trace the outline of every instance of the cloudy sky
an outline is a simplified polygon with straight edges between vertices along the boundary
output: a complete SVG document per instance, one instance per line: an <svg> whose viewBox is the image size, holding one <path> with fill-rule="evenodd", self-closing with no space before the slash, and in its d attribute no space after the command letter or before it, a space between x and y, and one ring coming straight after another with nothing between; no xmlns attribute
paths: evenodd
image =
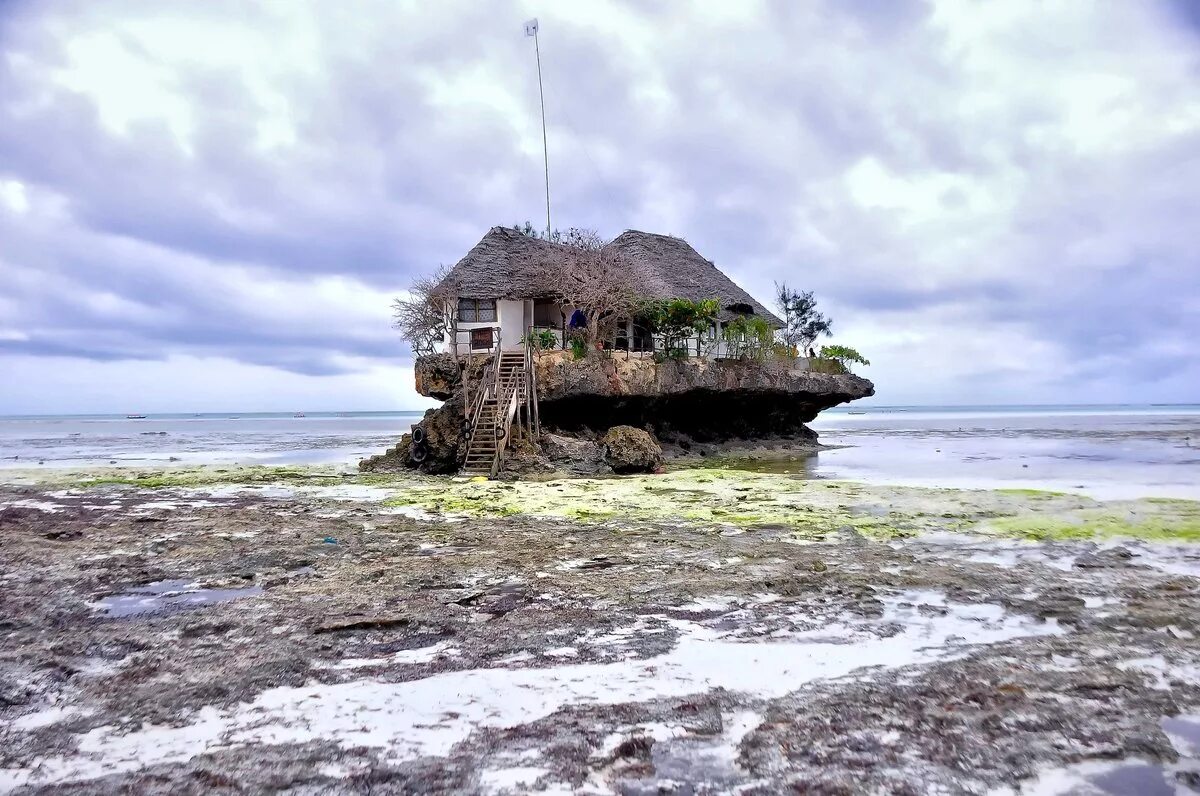
<svg viewBox="0 0 1200 796"><path fill-rule="evenodd" d="M835 342L854 345L870 358L880 403L1177 402L1200 401L1200 3L1184 0L1149 2L901 2L897 0L738 2L263 2L137 0L0 2L0 413L421 408L428 404L411 390L411 355L389 327L389 301L416 275L457 260L490 226L545 217L534 51L521 23L540 17L555 225L593 227L608 237L632 228L681 235L761 299L779 278L814 291L835 322Z"/></svg>

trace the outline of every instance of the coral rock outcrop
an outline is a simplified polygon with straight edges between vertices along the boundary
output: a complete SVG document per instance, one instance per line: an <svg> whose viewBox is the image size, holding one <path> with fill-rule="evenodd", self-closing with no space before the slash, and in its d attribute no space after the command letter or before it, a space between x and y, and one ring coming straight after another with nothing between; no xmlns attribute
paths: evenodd
<svg viewBox="0 0 1200 796"><path fill-rule="evenodd" d="M656 440L646 431L626 425L620 425L610 428L601 440L603 460L618 474L625 474L641 472L652 472L662 465L662 449Z"/></svg>

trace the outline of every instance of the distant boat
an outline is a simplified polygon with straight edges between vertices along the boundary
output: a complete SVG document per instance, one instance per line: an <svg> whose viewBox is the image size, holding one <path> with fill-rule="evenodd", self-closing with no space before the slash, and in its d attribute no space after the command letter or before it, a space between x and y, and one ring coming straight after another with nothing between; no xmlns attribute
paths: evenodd
<svg viewBox="0 0 1200 796"><path fill-rule="evenodd" d="M298 412L294 413L293 417L298 418L303 418L306 416L305 413L301 412Z"/></svg>
<svg viewBox="0 0 1200 796"><path fill-rule="evenodd" d="M141 414L128 414L125 419L146 419L146 416Z"/></svg>
<svg viewBox="0 0 1200 796"><path fill-rule="evenodd" d="M852 415L863 415L867 413L863 411L862 411L848 411L847 414Z"/></svg>

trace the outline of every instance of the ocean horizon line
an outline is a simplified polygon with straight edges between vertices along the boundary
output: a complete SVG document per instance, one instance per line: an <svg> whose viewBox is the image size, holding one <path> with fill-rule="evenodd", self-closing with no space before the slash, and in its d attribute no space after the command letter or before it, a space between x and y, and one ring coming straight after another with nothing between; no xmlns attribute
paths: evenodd
<svg viewBox="0 0 1200 796"><path fill-rule="evenodd" d="M351 417L422 416L428 409L379 409L375 410L280 410L174 411L118 413L104 412L0 414L0 420L11 421L53 419L174 419L199 418L219 419L224 418L291 418L302 419L310 416L324 418ZM951 404L858 404L827 409L822 413L843 414L857 414L871 412L923 411L1010 411L1019 410L1040 411L1065 410L1086 411L1109 410L1200 409L1200 403L1153 403L1005 403L985 404L973 403Z"/></svg>

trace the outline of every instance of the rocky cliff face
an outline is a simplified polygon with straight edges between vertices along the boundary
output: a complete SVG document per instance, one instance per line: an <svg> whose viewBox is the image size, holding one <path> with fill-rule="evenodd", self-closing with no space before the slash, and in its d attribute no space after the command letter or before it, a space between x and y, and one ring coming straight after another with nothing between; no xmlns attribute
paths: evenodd
<svg viewBox="0 0 1200 796"><path fill-rule="evenodd" d="M460 389L460 378L458 368L450 354L437 354L417 358L414 367L415 389L419 394L439 400L449 400ZM467 368L469 378L477 379L492 356L471 358Z"/></svg>
<svg viewBox="0 0 1200 796"><path fill-rule="evenodd" d="M691 359L658 363L647 357L617 355L574 360L568 352L545 352L535 358L541 419L546 428L574 431L586 428L600 433L616 425L648 426L661 435L685 434L698 439L792 435L815 440L815 435L805 425L824 409L875 394L872 382L857 376L823 374L791 369L786 362L746 362ZM449 354L420 358L416 365L417 390L427 396L444 399L454 395L459 386L457 370ZM472 373L480 373L487 359L480 357L472 364Z"/></svg>
<svg viewBox="0 0 1200 796"><path fill-rule="evenodd" d="M535 358L540 400L547 401L583 396L622 397L632 396L657 397L682 394L696 390L754 393L778 392L827 403L823 408L874 394L874 387L870 381L854 375L835 375L796 370L784 361L754 362L750 361L690 359L657 363L648 357L630 356L619 353L609 357L574 360L568 352L545 352Z"/></svg>
<svg viewBox="0 0 1200 796"><path fill-rule="evenodd" d="M416 440L412 433L406 434L391 448L384 453L359 461L360 470L371 472L397 472L407 469L417 469L430 474L447 474L457 472L466 456L467 441L461 397L451 397L443 406L427 410L423 418L413 427L419 430Z"/></svg>
<svg viewBox="0 0 1200 796"><path fill-rule="evenodd" d="M782 362L758 362L687 360L658 363L648 358L616 356L575 361L565 352L545 353L536 360L541 419L545 426L565 430L591 429L598 431L620 424L652 428L662 438L682 434L698 439L792 435L815 440L816 435L804 425L824 409L874 394L872 382L857 376L822 374L795 370Z"/></svg>
<svg viewBox="0 0 1200 796"><path fill-rule="evenodd" d="M590 439L620 425L648 430L664 441L688 438L699 441L785 437L815 445L818 436L805 425L825 409L874 394L873 383L858 376L822 374L791 369L786 362L755 362L688 360L657 363L646 357L617 355L576 360L567 352L545 352L535 358L541 423L544 430L588 435ZM417 391L449 403L428 413L421 422L424 451L417 451L421 461L414 461L407 437L376 465L418 466L428 472L452 472L461 460L465 443L461 439L463 423L458 369L449 354L418 358L415 369ZM467 371L477 379L488 359L481 356L473 361Z"/></svg>

